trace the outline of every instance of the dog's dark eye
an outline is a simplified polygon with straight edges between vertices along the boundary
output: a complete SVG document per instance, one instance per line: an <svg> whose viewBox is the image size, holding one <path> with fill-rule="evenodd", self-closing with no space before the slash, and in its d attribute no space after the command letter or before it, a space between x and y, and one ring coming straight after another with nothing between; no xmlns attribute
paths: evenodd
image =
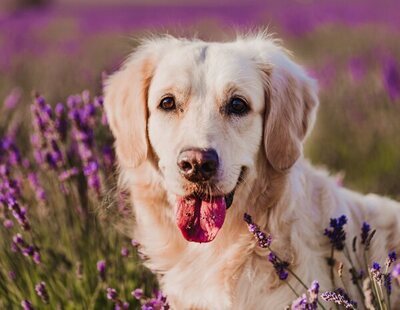
<svg viewBox="0 0 400 310"><path fill-rule="evenodd" d="M166 111L176 110L176 106L175 101L173 97L166 97L162 99L159 105L160 108Z"/></svg>
<svg viewBox="0 0 400 310"><path fill-rule="evenodd" d="M226 107L226 112L227 114L242 115L246 114L249 110L248 104L242 99L238 97L233 97L229 102L227 106Z"/></svg>

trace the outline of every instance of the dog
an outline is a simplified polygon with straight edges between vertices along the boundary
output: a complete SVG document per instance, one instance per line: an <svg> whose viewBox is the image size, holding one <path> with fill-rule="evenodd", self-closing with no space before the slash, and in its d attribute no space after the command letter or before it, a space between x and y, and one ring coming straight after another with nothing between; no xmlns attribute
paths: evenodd
<svg viewBox="0 0 400 310"><path fill-rule="evenodd" d="M115 146L120 172L120 185L129 190L136 220L134 236L141 243L141 250L147 258L146 265L159 276L160 284L173 309L281 309L297 298L286 284L279 279L267 257L267 249L259 248L243 219L244 212L250 214L261 229L271 234L273 249L308 286L316 278L322 291L334 289L326 259L330 256L331 246L324 233L330 219L344 214L348 217L347 236L358 236L364 220L378 231L371 243L370 261L384 262L389 250L400 250L400 204L394 201L374 195L362 195L343 188L324 170L314 167L303 158L303 144L313 126L319 102L316 83L276 40L265 34L240 36L231 42L205 42L201 40L162 36L143 40L118 71L108 77L104 87L104 105L109 124L115 138ZM343 252L335 252L335 260L345 263L343 283L351 282ZM298 293L306 290L290 275L288 281ZM355 287L348 286L348 293L362 305L359 293ZM392 293L392 305L400 305L399 291ZM347 237L347 246L351 249L351 239ZM335 283L341 283L335 271Z"/></svg>

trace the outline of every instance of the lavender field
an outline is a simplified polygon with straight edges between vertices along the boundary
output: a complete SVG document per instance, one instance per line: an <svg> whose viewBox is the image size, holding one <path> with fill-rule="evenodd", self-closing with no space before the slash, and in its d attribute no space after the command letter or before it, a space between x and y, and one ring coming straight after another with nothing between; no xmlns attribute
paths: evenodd
<svg viewBox="0 0 400 310"><path fill-rule="evenodd" d="M373 192L400 200L400 2L395 0L374 1L370 0L280 1L194 1L190 2L132 1L123 0L81 1L5 0L0 6L0 309L146 309L167 309L167 301L158 289L155 277L140 262L140 246L129 237L131 214L127 194L116 190L115 161L112 146L113 142L102 107L102 79L115 70L137 43L136 39L151 33L169 33L185 36L195 36L207 40L228 40L233 38L236 31L244 32L260 28L274 32L319 82L321 104L315 129L307 143L306 154L314 164L325 166L338 176L338 182L364 193Z"/></svg>

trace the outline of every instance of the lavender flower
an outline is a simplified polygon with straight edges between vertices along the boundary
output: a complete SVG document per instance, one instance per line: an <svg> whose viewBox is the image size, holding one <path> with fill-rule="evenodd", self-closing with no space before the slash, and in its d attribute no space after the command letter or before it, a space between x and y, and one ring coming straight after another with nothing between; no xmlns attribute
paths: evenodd
<svg viewBox="0 0 400 310"><path fill-rule="evenodd" d="M98 195L100 195L101 189L101 184L99 172L99 164L93 149L94 145L94 133L93 128L94 124L95 106L89 102L89 96L86 91L82 96L82 98L78 97L70 97L67 103L70 109L68 115L68 116L72 122L72 131L74 140L77 146L77 150L81 161L82 162L84 174L86 178L88 186ZM81 106L82 101L85 105Z"/></svg>
<svg viewBox="0 0 400 310"><path fill-rule="evenodd" d="M31 186L36 195L36 199L41 202L46 202L46 194L44 190L39 181L39 179L37 173L31 172L29 172L28 175L28 179Z"/></svg>
<svg viewBox="0 0 400 310"><path fill-rule="evenodd" d="M100 279L104 281L106 277L106 264L105 260L101 260L97 262L97 271L98 269Z"/></svg>
<svg viewBox="0 0 400 310"><path fill-rule="evenodd" d="M309 303L311 307L310 310L315 309L317 309L318 298L319 290L319 282L317 281L313 281L308 291L309 295Z"/></svg>
<svg viewBox="0 0 400 310"><path fill-rule="evenodd" d="M117 291L113 288L107 288L107 299L114 301L116 301L118 297L118 295Z"/></svg>
<svg viewBox="0 0 400 310"><path fill-rule="evenodd" d="M143 296L143 290L140 288L135 289L132 293L131 293L134 298L138 300L140 300Z"/></svg>
<svg viewBox="0 0 400 310"><path fill-rule="evenodd" d="M344 230L343 231L343 227L347 222L347 218L344 214L338 218L331 218L330 223L330 227L326 229L325 230L324 235L328 237L333 247L337 250L343 250L343 249L345 245L344 243L346 238L346 234Z"/></svg>
<svg viewBox="0 0 400 310"><path fill-rule="evenodd" d="M136 240L132 239L131 241L131 245L135 248L139 247L140 245L140 243Z"/></svg>
<svg viewBox="0 0 400 310"><path fill-rule="evenodd" d="M3 223L4 227L8 229L11 229L14 225L13 221L12 221L8 219L6 219Z"/></svg>
<svg viewBox="0 0 400 310"><path fill-rule="evenodd" d="M58 177L61 182L64 182L68 180L72 177L77 175L79 172L78 168L74 167L69 169L68 169L61 172Z"/></svg>
<svg viewBox="0 0 400 310"><path fill-rule="evenodd" d="M22 308L25 310L34 310L33 306L30 301L26 300L23 300L21 303Z"/></svg>
<svg viewBox="0 0 400 310"><path fill-rule="evenodd" d="M395 60L396 59L390 58L385 61L382 72L383 80L383 84L391 100L395 100L399 98L400 98L400 72L399 67Z"/></svg>
<svg viewBox="0 0 400 310"><path fill-rule="evenodd" d="M127 302L118 301L118 303L117 301L114 307L114 310L124 310L129 309L129 303Z"/></svg>
<svg viewBox="0 0 400 310"><path fill-rule="evenodd" d="M291 308L293 310L305 310L309 309L307 307L308 304L306 294L303 294L303 295L299 297L292 303Z"/></svg>
<svg viewBox="0 0 400 310"><path fill-rule="evenodd" d="M169 305L167 301L166 296L163 295L161 291L157 291L152 299L151 299L144 304L143 304L141 309L144 310L156 310L154 309L161 310L167 310L169 309Z"/></svg>
<svg viewBox="0 0 400 310"><path fill-rule="evenodd" d="M286 280L288 276L287 268L289 265L289 263L282 261L278 258L274 252L270 252L268 256L268 260L272 263L275 270L280 280Z"/></svg>
<svg viewBox="0 0 400 310"><path fill-rule="evenodd" d="M30 245L23 239L22 235L18 233L18 234L14 235L12 239L12 245L11 243L12 251L15 252L21 252L24 256L31 257L36 264L40 264L41 260L40 259L40 254L39 250L36 246Z"/></svg>
<svg viewBox="0 0 400 310"><path fill-rule="evenodd" d="M391 265L397 260L397 256L395 251L391 251L393 252L389 252L387 259L385 264L387 269L390 268Z"/></svg>
<svg viewBox="0 0 400 310"><path fill-rule="evenodd" d="M396 279L397 282L400 286L400 263L399 263L395 265L392 272L392 276L395 280Z"/></svg>
<svg viewBox="0 0 400 310"><path fill-rule="evenodd" d="M350 298L343 289L339 288L332 291L328 291L324 293L321 294L321 298L326 301L332 302L338 305L342 305L347 309L356 309L357 307L357 303Z"/></svg>
<svg viewBox="0 0 400 310"><path fill-rule="evenodd" d="M317 281L313 281L309 289L308 288L309 297L307 301L307 296L308 295L304 294L298 298L292 303L291 308L293 310L317 310L318 308L317 303L318 305L319 284Z"/></svg>
<svg viewBox="0 0 400 310"><path fill-rule="evenodd" d="M107 169L112 169L114 165L115 159L115 155L113 149L113 148L108 145L107 145L102 148L103 161L104 165Z"/></svg>
<svg viewBox="0 0 400 310"><path fill-rule="evenodd" d="M55 107L55 117L56 115L55 123L55 127L60 137L60 141L65 141L67 137L68 123L67 123L65 107L62 103L58 103Z"/></svg>
<svg viewBox="0 0 400 310"><path fill-rule="evenodd" d="M18 104L19 103L22 96L22 92L21 89L17 88L14 88L5 99L4 102L4 106L8 109L10 110L15 108Z"/></svg>
<svg viewBox="0 0 400 310"><path fill-rule="evenodd" d="M113 288L108 287L106 290L108 292L106 293L107 299L108 299L114 302L114 309L117 310L122 310L129 309L129 303L123 301L118 298L118 294L116 290Z"/></svg>
<svg viewBox="0 0 400 310"><path fill-rule="evenodd" d="M34 132L31 136L31 141L35 151L35 159L39 165L46 165L51 169L57 170L64 165L64 157L59 146L59 135L57 131L53 113L51 106L46 103L43 97L36 95L31 108L33 116L33 122Z"/></svg>
<svg viewBox="0 0 400 310"><path fill-rule="evenodd" d="M376 262L375 261L370 269L370 272L373 279L380 285L384 284L383 283L383 275L381 271L381 266Z"/></svg>
<svg viewBox="0 0 400 310"><path fill-rule="evenodd" d="M40 263L41 265L41 256L39 251L38 250L34 250L33 255L32 253L32 258L35 264L39 265Z"/></svg>
<svg viewBox="0 0 400 310"><path fill-rule="evenodd" d="M9 193L3 194L0 191L0 202L3 202L8 208L11 212L11 213L20 225L24 230L28 230L30 229L30 225L26 216L26 211L25 209L20 207L19 203L15 199L10 191Z"/></svg>
<svg viewBox="0 0 400 310"><path fill-rule="evenodd" d="M367 222L363 222L361 230L361 244L365 244L367 239L368 239L369 233L371 228L369 224Z"/></svg>
<svg viewBox="0 0 400 310"><path fill-rule="evenodd" d="M129 256L129 250L125 247L124 246L121 250L121 256L125 257Z"/></svg>
<svg viewBox="0 0 400 310"><path fill-rule="evenodd" d="M249 231L253 234L257 241L259 246L262 248L269 248L271 244L272 240L272 237L268 234L267 234L260 230L259 226L253 222L252 218L249 214L245 213L244 216L244 221L247 223Z"/></svg>
<svg viewBox="0 0 400 310"><path fill-rule="evenodd" d="M49 296L47 291L45 282L42 281L35 286L35 290L37 294L41 299L44 303L48 303L49 299Z"/></svg>
<svg viewBox="0 0 400 310"><path fill-rule="evenodd" d="M9 165L14 166L19 165L21 162L21 156L19 148L18 148L14 142L14 137L10 135L3 137L0 141L0 152L1 150L4 155L3 163L8 162Z"/></svg>

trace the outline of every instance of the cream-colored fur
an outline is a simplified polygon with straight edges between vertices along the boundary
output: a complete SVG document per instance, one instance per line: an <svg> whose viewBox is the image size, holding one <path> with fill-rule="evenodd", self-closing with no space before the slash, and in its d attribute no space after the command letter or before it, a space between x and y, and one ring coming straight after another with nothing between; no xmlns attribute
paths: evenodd
<svg viewBox="0 0 400 310"><path fill-rule="evenodd" d="M243 213L249 213L262 229L272 234L274 251L291 263L292 269L309 285L315 279L319 280L322 291L333 288L325 258L330 255L330 245L323 232L330 218L346 214L349 219L346 229L348 236L359 235L362 222L367 220L377 232L372 245L370 260L383 263L389 250L400 250L400 206L397 202L373 195L364 196L340 187L327 173L308 164L302 157L302 144L313 123L318 102L315 84L278 43L264 35L255 35L225 43L178 39L171 37L163 37L146 40L127 60L121 69L108 79L105 89L105 107L111 128L116 138L116 147L120 168L121 185L130 191L136 219L135 237L142 245L141 250L148 258L146 264L159 275L160 283L173 309L281 309L296 298L288 287L278 279L266 257L266 252L257 246L243 219ZM190 194L197 187L185 180L178 172L176 163L179 152L185 147L214 148L222 161L217 177L208 188L213 195L225 195L237 187L233 204L227 212L224 225L213 242L201 244L185 241L176 224L176 197ZM250 112L244 116L234 117L224 115L221 109L234 94L244 97L250 106ZM166 94L175 96L178 108L173 112L161 111L158 107L160 100ZM302 288L291 275L288 282L299 292ZM395 291L392 297L392 306L399 302L399 292ZM360 300L357 292L350 284L345 288ZM242 181L238 184L241 167L247 167ZM339 253L335 258L345 261ZM336 284L343 286L337 277ZM343 277L348 278L346 268Z"/></svg>

